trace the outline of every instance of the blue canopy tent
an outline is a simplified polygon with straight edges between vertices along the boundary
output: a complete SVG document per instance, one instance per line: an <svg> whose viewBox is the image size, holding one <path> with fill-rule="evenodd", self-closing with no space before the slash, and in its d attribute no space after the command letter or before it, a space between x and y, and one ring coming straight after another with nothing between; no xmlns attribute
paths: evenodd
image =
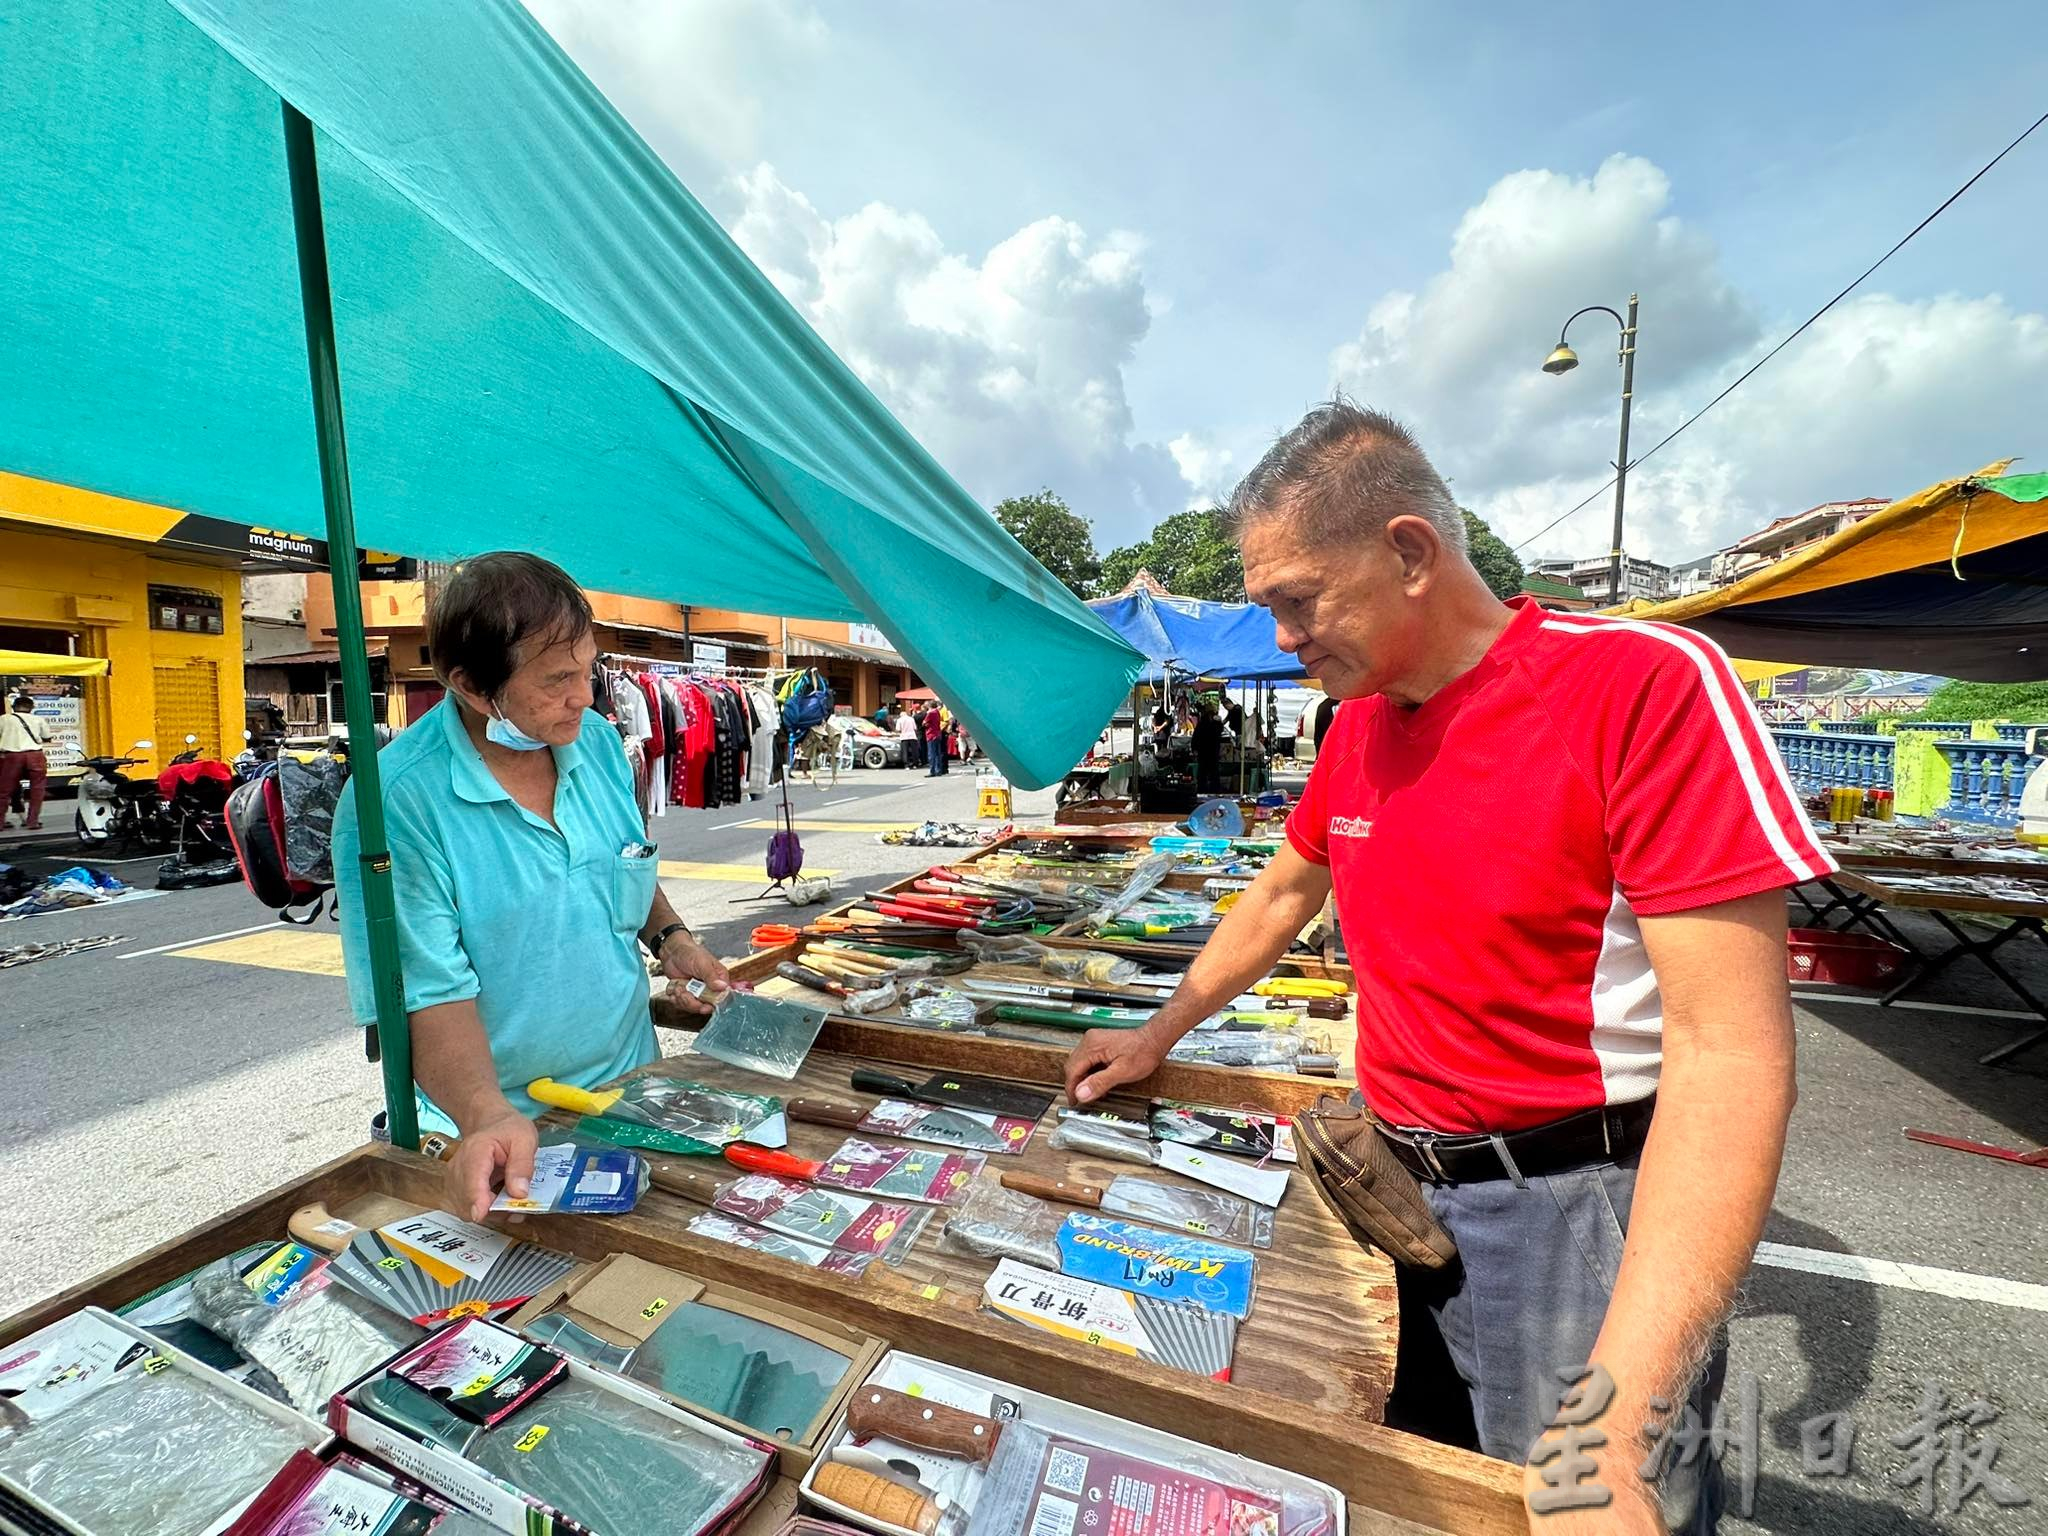
<svg viewBox="0 0 2048 1536"><path fill-rule="evenodd" d="M512 546L553 558L589 587L674 601L877 623L1017 782L1039 786L1060 776L1141 668L1141 659L1023 552L856 379L515 0L50 0L0 15L8 110L0 116L0 268L8 272L0 367L21 386L0 392L0 467L97 493L269 527L325 530L336 551L367 545L442 560ZM338 580L336 610L359 804L386 1087L396 1140L412 1140L410 1057L390 931L390 898L357 592ZM1007 682L1020 658L1060 688L1026 696Z"/></svg>
<svg viewBox="0 0 2048 1536"><path fill-rule="evenodd" d="M1296 680L1308 676L1298 659L1277 647L1275 622L1268 608L1247 602L1227 603L1156 593L1142 587L1114 597L1091 600L1087 606L1151 663L1144 680L1158 683L1169 674L1246 681Z"/></svg>

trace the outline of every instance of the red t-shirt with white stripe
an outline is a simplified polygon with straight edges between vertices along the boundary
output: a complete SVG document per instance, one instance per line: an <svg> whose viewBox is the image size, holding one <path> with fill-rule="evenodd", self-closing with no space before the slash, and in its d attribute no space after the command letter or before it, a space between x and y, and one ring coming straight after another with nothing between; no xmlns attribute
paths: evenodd
<svg viewBox="0 0 2048 1536"><path fill-rule="evenodd" d="M1720 648L1690 629L1626 619L1555 613L1518 598L1512 620L1480 663L1413 710L1376 695L1341 705L1287 833L1301 855L1330 867L1340 920L1359 984L1359 1083L1373 1111L1392 1124L1458 1133L1519 1130L1591 1107L1637 1101L1656 1091L1663 1011L1636 917L1688 910L1819 877L1836 869L1802 811L1771 740Z"/></svg>

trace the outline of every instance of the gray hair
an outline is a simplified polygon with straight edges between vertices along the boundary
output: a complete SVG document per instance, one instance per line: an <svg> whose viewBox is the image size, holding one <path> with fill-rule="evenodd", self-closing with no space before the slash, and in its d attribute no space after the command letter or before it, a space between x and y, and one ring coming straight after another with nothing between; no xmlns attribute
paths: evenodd
<svg viewBox="0 0 2048 1536"><path fill-rule="evenodd" d="M1427 519L1446 546L1462 554L1468 549L1464 517L1443 479L1430 463L1410 429L1389 415L1356 405L1341 394L1311 409L1296 426L1283 434L1233 492L1224 510L1226 523L1239 539L1248 525L1282 515L1298 521L1307 537L1317 543L1355 541L1376 535L1395 515L1412 514Z"/></svg>

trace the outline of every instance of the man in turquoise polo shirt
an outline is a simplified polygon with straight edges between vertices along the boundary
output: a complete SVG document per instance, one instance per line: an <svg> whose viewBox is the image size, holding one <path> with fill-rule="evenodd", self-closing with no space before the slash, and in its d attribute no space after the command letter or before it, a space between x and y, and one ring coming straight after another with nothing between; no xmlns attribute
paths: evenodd
<svg viewBox="0 0 2048 1536"><path fill-rule="evenodd" d="M658 869L616 729L590 708L595 643L587 599L564 571L534 556L500 551L467 561L444 587L428 619L429 653L447 695L379 754L396 904L399 947L422 1129L454 1131L462 1142L448 1173L451 1210L480 1219L499 1185L516 1197L525 1195L537 1142L527 1084L543 1076L581 1087L594 1087L656 1058L643 944L673 983L698 977L716 989L728 984L727 972L682 925L658 884ZM342 902L344 954L353 1010L360 1023L375 1020L357 860L360 843L353 796L346 796L336 820L333 861ZM685 1008L707 1007L676 988Z"/></svg>

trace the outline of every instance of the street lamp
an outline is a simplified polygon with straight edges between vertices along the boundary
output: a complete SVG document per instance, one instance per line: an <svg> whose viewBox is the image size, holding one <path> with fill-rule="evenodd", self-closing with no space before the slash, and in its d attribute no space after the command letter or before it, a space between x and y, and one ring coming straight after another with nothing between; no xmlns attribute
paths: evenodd
<svg viewBox="0 0 2048 1536"><path fill-rule="evenodd" d="M1585 313L1599 311L1615 319L1620 330L1618 359L1622 367L1621 407L1610 560L1610 598L1615 606L1623 601L1623 565L1622 542L1626 474L1629 464L1628 450L1634 363L1636 351L1638 295L1630 294L1626 319L1605 305L1588 306L1572 314L1561 328L1558 343L1542 365L1543 372L1559 376L1578 367L1578 356L1565 340L1570 324Z"/></svg>

